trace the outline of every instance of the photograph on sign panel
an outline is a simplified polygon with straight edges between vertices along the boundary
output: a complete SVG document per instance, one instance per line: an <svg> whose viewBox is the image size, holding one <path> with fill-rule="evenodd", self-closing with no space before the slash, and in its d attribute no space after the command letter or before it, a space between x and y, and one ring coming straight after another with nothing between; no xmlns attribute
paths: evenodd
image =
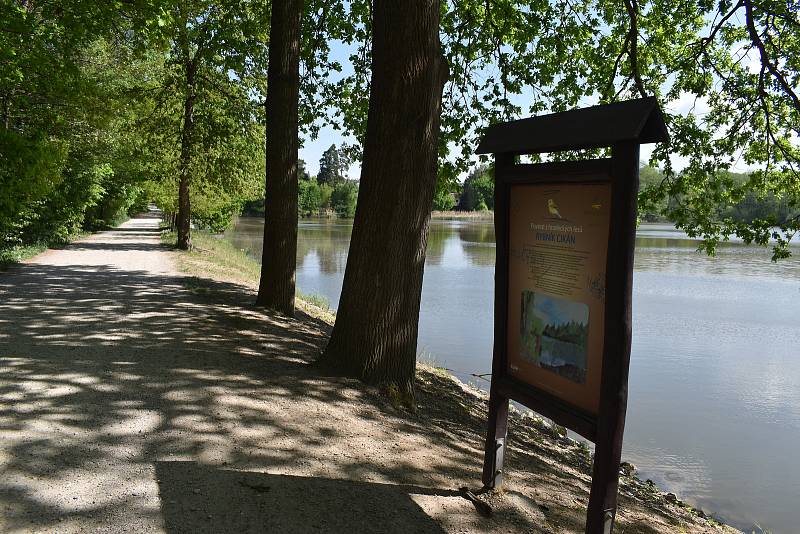
<svg viewBox="0 0 800 534"><path fill-rule="evenodd" d="M587 304L547 295L538 292L522 290L520 331L521 339L521 358L541 368L546 369L579 384L586 383L586 373L589 323L589 308Z"/></svg>

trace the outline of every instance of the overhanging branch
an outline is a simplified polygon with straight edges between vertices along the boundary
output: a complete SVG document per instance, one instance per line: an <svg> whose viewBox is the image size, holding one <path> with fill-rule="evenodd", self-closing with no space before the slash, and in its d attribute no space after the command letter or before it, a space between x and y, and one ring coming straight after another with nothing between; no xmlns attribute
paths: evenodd
<svg viewBox="0 0 800 534"><path fill-rule="evenodd" d="M636 88L642 97L648 97L639 71L638 56L638 39L639 35L638 28L638 7L637 0L624 0L624 2L630 18L630 26L628 42L629 42L629 55L631 67L631 72Z"/></svg>
<svg viewBox="0 0 800 534"><path fill-rule="evenodd" d="M761 63L778 83L792 103L792 107L800 114L800 99L789 84L784 76L773 62L757 29L755 23L752 0L743 0L745 7L747 31L753 44L759 51Z"/></svg>

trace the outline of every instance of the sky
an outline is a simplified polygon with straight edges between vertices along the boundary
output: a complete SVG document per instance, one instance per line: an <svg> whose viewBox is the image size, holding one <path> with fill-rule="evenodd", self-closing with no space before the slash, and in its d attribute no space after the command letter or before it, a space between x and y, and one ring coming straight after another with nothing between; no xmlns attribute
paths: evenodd
<svg viewBox="0 0 800 534"><path fill-rule="evenodd" d="M312 176L317 174L319 170L319 163L323 152L333 144L340 148L344 143L351 144L356 140L351 136L344 136L342 131L337 131L330 127L323 127L316 139L311 139L307 136L301 139L301 146L299 150L299 158L305 161L307 170ZM348 57L355 51L355 47L347 45L339 41L332 41L330 59L340 62L344 69L338 78L342 78L354 73ZM349 178L357 180L360 176L360 163L353 163L348 170Z"/></svg>
<svg viewBox="0 0 800 534"><path fill-rule="evenodd" d="M583 303L546 295L537 292L534 297L536 315L546 323L555 326L574 322L582 324L588 324L589 316L589 309L587 304Z"/></svg>
<svg viewBox="0 0 800 534"><path fill-rule="evenodd" d="M329 127L325 127L320 130L319 136L314 141L307 138L302 141L302 145L299 151L299 159L306 161L306 169L312 176L317 174L319 170L319 163L323 152L333 144L339 147L344 143L354 143L353 137L344 137L341 131L338 132ZM358 179L360 175L360 163L353 163L350 167L348 173L348 177L352 179Z"/></svg>
<svg viewBox="0 0 800 534"><path fill-rule="evenodd" d="M336 131L329 127L325 127L320 130L319 135L316 139L312 140L308 138L304 139L298 156L306 162L306 167L311 175L316 175L319 169L319 162L323 152L333 144L340 146L344 143L354 143L354 138L350 136L344 136L342 131ZM683 114L689 113L693 109L694 114L702 114L708 111L707 103L704 98L697 99L688 94L669 106L669 111L673 113L677 112ZM640 161L645 164L656 146L652 145L641 145L641 152ZM360 176L360 163L356 162L349 167L349 178L357 180ZM688 164L688 158L676 156L672 160L677 171L683 168ZM732 169L736 172L745 172L752 169L741 162ZM592 105L593 101L585 104Z"/></svg>
<svg viewBox="0 0 800 534"><path fill-rule="evenodd" d="M351 136L345 136L342 131L337 131L330 127L323 127L316 139L301 138L301 147L299 151L299 158L305 161L307 169L311 175L316 175L319 169L319 162L323 152L333 144L340 146L345 143L352 144L356 140ZM691 113L701 116L709 111L708 103L705 98L697 98L693 95L685 94L680 98L672 103L667 107L667 112L685 114ZM342 64L343 70L340 76L345 77L353 72L348 58L355 48L340 42L332 42L331 47L331 57ZM529 87L526 92L511 99L524 110L528 106L525 104L531 100ZM641 145L640 160L642 164L646 164L656 145ZM687 166L688 158L673 155L672 161L675 169L680 170ZM350 179L360 179L360 162L351 164L348 173ZM730 169L735 172L747 172L754 169L740 160ZM748 65L757 72L759 64L756 57L747 58ZM587 99L581 102L581 106L590 106L597 104L597 99ZM466 178L466 172L460 179Z"/></svg>

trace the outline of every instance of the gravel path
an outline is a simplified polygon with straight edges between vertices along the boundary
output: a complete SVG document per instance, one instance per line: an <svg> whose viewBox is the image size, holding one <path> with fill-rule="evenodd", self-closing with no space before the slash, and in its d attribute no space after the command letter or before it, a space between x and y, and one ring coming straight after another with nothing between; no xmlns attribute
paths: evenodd
<svg viewBox="0 0 800 534"><path fill-rule="evenodd" d="M442 499L459 510L469 510L467 502L449 492L406 484L421 468L407 469L400 459L396 433L400 420L386 426L382 412L358 400L371 394L348 380L317 376L307 365L324 341L325 324L267 316L249 306L253 296L240 286L209 281L189 284L176 273L171 252L161 247L156 218L137 218L116 229L43 254L0 275L0 532L442 532L440 525L415 502ZM359 413L342 413L341 406L357 406Z"/></svg>
<svg viewBox="0 0 800 534"><path fill-rule="evenodd" d="M330 326L307 316L289 320L254 309L252 291L243 286L207 279L188 279L176 272L173 252L161 247L156 218L137 218L119 228L43 254L0 275L0 532L275 533L338 532L347 533L582 532L588 486L586 461L573 444L516 428L510 439L506 494L487 497L496 509L493 518L483 518L457 488L479 485L486 411L482 401L446 377L427 372L419 382L417 415L398 410L374 390L349 379L322 375L311 363L324 343ZM717 532L651 496L626 500L618 518L624 532Z"/></svg>

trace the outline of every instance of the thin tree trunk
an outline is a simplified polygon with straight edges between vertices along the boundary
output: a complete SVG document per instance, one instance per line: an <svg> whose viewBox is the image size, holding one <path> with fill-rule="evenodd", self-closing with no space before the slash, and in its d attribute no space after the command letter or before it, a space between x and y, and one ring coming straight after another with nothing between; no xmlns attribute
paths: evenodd
<svg viewBox="0 0 800 534"><path fill-rule="evenodd" d="M294 312L298 206L298 183L297 179L298 145L299 55L301 20L303 0L273 0L270 29L268 88L265 108L266 116L266 173L264 238L261 276L256 303L291 316Z"/></svg>
<svg viewBox="0 0 800 534"><path fill-rule="evenodd" d="M10 120L10 99L7 95L3 97L2 112L2 120L5 130L9 130Z"/></svg>
<svg viewBox="0 0 800 534"><path fill-rule="evenodd" d="M436 180L442 90L447 77L447 67L439 41L440 0L415 0L397 1L375 0L373 21L372 77L366 137L358 202L336 323L321 361L345 373L395 390L406 401L412 400L419 312L428 228Z"/></svg>
<svg viewBox="0 0 800 534"><path fill-rule="evenodd" d="M196 65L192 61L187 61L186 72L187 91L184 103L184 110L183 125L181 135L181 146L179 180L178 216L177 229L177 248L187 250L191 247L191 207L189 189L191 154L191 145L194 128L194 118L193 113L196 96L195 83Z"/></svg>

